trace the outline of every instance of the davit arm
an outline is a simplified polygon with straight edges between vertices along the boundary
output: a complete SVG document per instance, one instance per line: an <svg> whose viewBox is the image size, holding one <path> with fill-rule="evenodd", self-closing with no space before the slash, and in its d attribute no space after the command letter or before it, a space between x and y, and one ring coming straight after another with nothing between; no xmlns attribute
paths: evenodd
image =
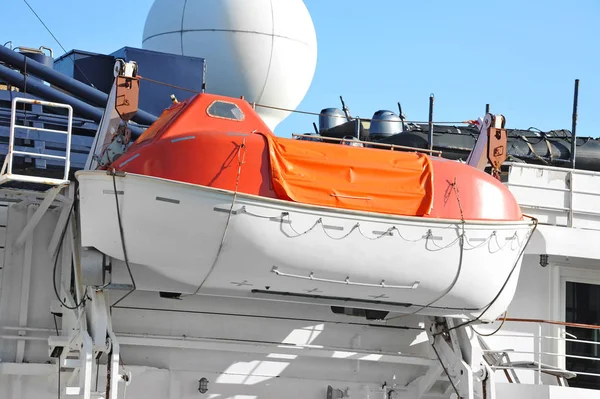
<svg viewBox="0 0 600 399"><path fill-rule="evenodd" d="M125 152L131 136L131 132L127 124L130 119L134 116L138 109L139 89L139 80L137 76L138 68L136 62L126 62L118 58L115 64L114 69L115 80L112 86L104 112L89 155L85 166L85 170L94 170L100 167L108 165Z"/></svg>
<svg viewBox="0 0 600 399"><path fill-rule="evenodd" d="M507 154L506 148L507 144L507 133L505 127L505 119L503 115L494 115L488 112L482 121L481 118L474 123L479 126L480 132L475 145L467 160L467 164L483 171L489 161L492 167L492 175L499 179L500 166L506 160Z"/></svg>

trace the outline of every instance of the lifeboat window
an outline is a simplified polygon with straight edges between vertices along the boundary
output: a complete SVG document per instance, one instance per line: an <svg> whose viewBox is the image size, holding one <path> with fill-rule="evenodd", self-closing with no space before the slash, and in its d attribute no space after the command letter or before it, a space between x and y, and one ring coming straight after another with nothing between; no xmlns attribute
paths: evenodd
<svg viewBox="0 0 600 399"><path fill-rule="evenodd" d="M209 116L239 121L242 121L244 118L244 114L239 108L236 104L228 102L220 101L215 101L208 107L207 112Z"/></svg>

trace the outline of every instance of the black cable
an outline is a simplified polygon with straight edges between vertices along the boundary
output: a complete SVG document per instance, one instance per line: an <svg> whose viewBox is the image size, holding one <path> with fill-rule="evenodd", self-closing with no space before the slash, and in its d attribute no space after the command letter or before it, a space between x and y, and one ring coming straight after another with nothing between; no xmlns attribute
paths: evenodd
<svg viewBox="0 0 600 399"><path fill-rule="evenodd" d="M52 37L66 54L68 52L65 48L56 37L45 23L28 2L27 0L23 0L24 2L29 8ZM75 61L74 57L72 55L69 57L73 62L73 64L75 68L77 68L82 75L88 82L92 87L95 87L91 81L85 74L77 64ZM26 56L25 59L26 61Z"/></svg>
<svg viewBox="0 0 600 399"><path fill-rule="evenodd" d="M60 335L57 322L57 318L56 314L53 313L53 316L55 328L57 336Z"/></svg>
<svg viewBox="0 0 600 399"><path fill-rule="evenodd" d="M451 292L460 277L462 271L464 254L464 243L466 234L465 229L465 220L456 180L456 177L454 182L450 184L453 189L456 196L461 216L461 232L458 238L460 251L459 256L458 266L453 280L443 293L436 298L425 305L423 305L416 311L409 313L401 314L401 315L388 318L387 320L391 320L408 316L414 315L427 308L431 308L433 304L439 301Z"/></svg>
<svg viewBox="0 0 600 399"><path fill-rule="evenodd" d="M68 309L72 310L76 310L85 303L86 298L85 294L80 303L73 307L67 304L62 300L60 295L59 295L56 283L56 274L58 259L62 252L62 247L64 240L70 221L71 215L73 211L75 204L75 200L73 200L65 226L61 234L55 259L53 269L53 286L55 294L61 305ZM57 398L61 399L61 363L60 356L57 360L58 370L58 375ZM58 336L59 332L56 318L56 314L53 314L55 327Z"/></svg>
<svg viewBox="0 0 600 399"><path fill-rule="evenodd" d="M460 399L461 397L458 390L451 377L439 354L436 347L435 347L434 343L432 343L432 347L448 379L450 383L458 398Z"/></svg>
<svg viewBox="0 0 600 399"><path fill-rule="evenodd" d="M202 91L195 90L186 88L168 83L155 80L138 75L137 77L141 80L145 80L156 84L161 85L179 90L190 92L198 94L202 93Z"/></svg>
<svg viewBox="0 0 600 399"><path fill-rule="evenodd" d="M493 305L503 292L519 262L520 258L524 255L525 249L527 248L528 244L537 228L538 222L536 218L531 217L532 221L533 219L534 226L530 234L514 264L508 276L499 291L489 304L485 308L475 319L469 320L453 327L449 328L444 332L448 332L452 330L456 329L472 324L481 319L481 318L489 309ZM439 332L433 335L438 335L443 333L443 332Z"/></svg>
<svg viewBox="0 0 600 399"><path fill-rule="evenodd" d="M112 305L110 306L111 310L115 306L136 290L136 284L130 267L129 260L125 243L124 231L122 222L117 190L116 181L116 172L113 168L111 174L112 175L113 185L115 200L119 230L122 247L124 258L125 263L132 283L133 288Z"/></svg>
<svg viewBox="0 0 600 399"><path fill-rule="evenodd" d="M436 299L430 302L417 312L419 312L425 308L428 308L432 305L440 300L452 291L458 280L461 274L463 264L464 250L464 242L466 233L465 230L465 220L462 205L460 199L459 190L458 192L456 177L453 183L450 183L456 196L459 209L461 216L461 232L459 238L459 245L460 249L459 258L459 264L454 278L449 287Z"/></svg>
<svg viewBox="0 0 600 399"><path fill-rule="evenodd" d="M75 305L76 306L71 306L67 304L62 300L57 287L56 280L56 276L58 261L58 259L62 252L62 247L64 240L70 221L71 216L73 212L75 205L75 200L73 200L65 226L61 234L61 237L59 241L57 253L54 261L53 272L53 286L55 294L61 305L66 308L70 310L75 310L81 307L85 302L88 297L84 294L80 302Z"/></svg>
<svg viewBox="0 0 600 399"><path fill-rule="evenodd" d="M71 206L67 220L59 241L59 249L56 255L53 268L53 286L55 294L61 305L70 310L75 310L84 305L88 295L84 294L81 301L74 306L71 306L65 303L60 296L56 282L56 276L58 261L58 259L62 251L62 246L75 205L75 199ZM113 184L115 195L116 204L121 241L126 265L132 282L133 288L126 294L111 306L111 309L134 291L136 290L136 283L130 268L128 256L125 244L123 227L121 218L114 170L113 171Z"/></svg>
<svg viewBox="0 0 600 399"><path fill-rule="evenodd" d="M95 386L95 390L98 391L99 372L99 363L100 361L99 356L96 360L96 377Z"/></svg>
<svg viewBox="0 0 600 399"><path fill-rule="evenodd" d="M474 332L478 335L483 337L487 337L495 335L497 333L498 333L505 323L506 322L507 312L506 313L505 311L504 316L500 325L497 329L490 333L481 333L477 331L474 327L474 326L471 327Z"/></svg>
<svg viewBox="0 0 600 399"><path fill-rule="evenodd" d="M61 372L60 357L59 357L57 362L58 368L58 381L57 398L60 399L61 399Z"/></svg>

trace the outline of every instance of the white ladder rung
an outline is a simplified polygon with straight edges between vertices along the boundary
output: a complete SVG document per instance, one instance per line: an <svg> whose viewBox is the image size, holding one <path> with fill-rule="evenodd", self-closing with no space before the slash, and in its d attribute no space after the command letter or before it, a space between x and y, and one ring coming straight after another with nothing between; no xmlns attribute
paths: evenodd
<svg viewBox="0 0 600 399"><path fill-rule="evenodd" d="M11 152L15 155L19 155L36 157L52 159L66 160L68 158L65 156L60 156L47 154L39 153L35 153L23 151L14 150Z"/></svg>
<svg viewBox="0 0 600 399"><path fill-rule="evenodd" d="M27 126L23 125L14 125L14 128L25 129L35 131L49 132L52 133L68 134L68 130L60 130L43 128Z"/></svg>

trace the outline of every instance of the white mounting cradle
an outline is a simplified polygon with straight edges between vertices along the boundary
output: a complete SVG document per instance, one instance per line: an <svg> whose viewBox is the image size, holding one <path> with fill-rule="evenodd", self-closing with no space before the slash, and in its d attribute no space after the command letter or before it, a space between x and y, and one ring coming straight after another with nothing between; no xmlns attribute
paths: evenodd
<svg viewBox="0 0 600 399"><path fill-rule="evenodd" d="M76 309L63 308L63 312L71 312L69 320L76 320L76 324L63 329L63 335L49 337L48 341L50 357L57 357L62 370L71 372L64 393L68 396L75 396L85 399L100 397L107 399L119 399L119 383L130 384L131 374L124 371L120 373L120 347L112 328L108 305L104 291L88 287L85 294L89 299L88 304ZM106 386L104 391L97 392L93 390L92 377L95 365L94 360L104 353L108 356L106 370ZM75 307L71 298L69 307Z"/></svg>
<svg viewBox="0 0 600 399"><path fill-rule="evenodd" d="M18 97L13 99L11 109L11 119L9 135L9 148L0 175L0 185L13 181L27 183L34 183L53 186L54 185L65 185L69 183L70 160L72 128L73 110L70 105L45 101L36 100ZM68 119L67 130L62 130L50 129L16 124L17 103L32 104L37 104L45 106L66 109L68 113ZM15 150L15 137L17 129L22 129L45 132L62 134L66 135L65 156L54 155L25 151ZM15 155L22 156L61 160L65 161L63 177L62 179L17 174L13 174L13 159Z"/></svg>
<svg viewBox="0 0 600 399"><path fill-rule="evenodd" d="M440 378L448 379L450 384L443 396L462 399L496 399L494 373L483 357L483 352L473 330L467 326L457 328L456 323L461 321L449 318L438 318L430 317L427 332L432 349L439 362L431 366L425 375L419 377L411 382L408 386L413 398L420 399L427 395L429 391Z"/></svg>

